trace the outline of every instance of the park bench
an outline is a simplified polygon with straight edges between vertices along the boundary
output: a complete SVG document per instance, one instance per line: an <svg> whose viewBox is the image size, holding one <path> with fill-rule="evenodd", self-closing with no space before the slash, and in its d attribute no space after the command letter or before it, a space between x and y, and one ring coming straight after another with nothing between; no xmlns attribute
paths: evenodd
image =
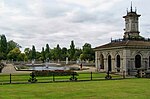
<svg viewBox="0 0 150 99"><path fill-rule="evenodd" d="M78 76L78 73L73 71L56 70L54 71L48 70L35 70L37 71L32 71L34 72L30 73L30 77L28 81L29 82L37 82L36 76L37 77L42 77L49 76L53 76L54 79L54 76L72 76L68 79L71 81L77 81L77 77L75 76Z"/></svg>
<svg viewBox="0 0 150 99"><path fill-rule="evenodd" d="M150 70L140 69L139 70L138 68L137 73L135 76L139 78L150 78Z"/></svg>
<svg viewBox="0 0 150 99"><path fill-rule="evenodd" d="M145 77L148 78L150 78L150 71L146 71L145 73Z"/></svg>

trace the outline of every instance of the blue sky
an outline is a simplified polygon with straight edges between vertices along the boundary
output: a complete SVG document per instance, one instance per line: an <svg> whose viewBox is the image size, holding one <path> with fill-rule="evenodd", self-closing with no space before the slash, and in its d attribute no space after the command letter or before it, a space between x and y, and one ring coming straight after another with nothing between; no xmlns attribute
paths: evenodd
<svg viewBox="0 0 150 99"><path fill-rule="evenodd" d="M31 48L33 44L39 52L46 44L49 44L51 48L56 47L57 44L60 44L61 47L65 47L69 48L71 40L74 40L76 47L80 48L86 43L90 43L94 47L110 42L110 39L113 38L113 39L122 38L124 33L123 28L124 30L124 20L122 16L126 15L126 10L130 8L131 0L0 0L0 34L5 34L8 40L13 40L21 45L23 50L28 47ZM137 13L142 15L141 16L139 21L140 25L140 29L141 35L146 37L150 37L150 10L149 3L150 5L150 0L132 0L133 4L133 8L137 7Z"/></svg>

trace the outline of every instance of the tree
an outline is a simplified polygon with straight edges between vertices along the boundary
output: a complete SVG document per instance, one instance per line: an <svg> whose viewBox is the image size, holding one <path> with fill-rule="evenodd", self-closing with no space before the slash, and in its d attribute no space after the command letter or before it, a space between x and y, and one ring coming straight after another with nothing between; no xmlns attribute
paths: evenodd
<svg viewBox="0 0 150 99"><path fill-rule="evenodd" d="M36 58L35 59L39 60L37 61L41 60L41 53L37 51L36 54Z"/></svg>
<svg viewBox="0 0 150 99"><path fill-rule="evenodd" d="M60 60L61 58L61 49L58 43L56 48L55 46L55 48L51 50L52 59L55 60Z"/></svg>
<svg viewBox="0 0 150 99"><path fill-rule="evenodd" d="M91 44L87 43L85 43L83 47L83 51L81 55L80 54L80 59L83 60L91 60L89 61L94 60L94 56L95 58L94 54L95 56L94 51L91 47Z"/></svg>
<svg viewBox="0 0 150 99"><path fill-rule="evenodd" d="M17 58L18 61L27 61L27 57L25 53L20 53Z"/></svg>
<svg viewBox="0 0 150 99"><path fill-rule="evenodd" d="M67 48L63 47L61 51L61 60L65 61L66 59L67 56L68 58L67 52L68 52Z"/></svg>
<svg viewBox="0 0 150 99"><path fill-rule="evenodd" d="M61 49L58 43L56 49L57 58L56 56L57 59L61 59Z"/></svg>
<svg viewBox="0 0 150 99"><path fill-rule="evenodd" d="M34 45L33 44L31 54L31 59L33 59L31 60L36 59L36 50Z"/></svg>
<svg viewBox="0 0 150 99"><path fill-rule="evenodd" d="M6 35L1 35L0 38L0 56L1 54L0 60L2 59L6 60L4 59L8 59L6 58L7 52L7 40L5 36Z"/></svg>
<svg viewBox="0 0 150 99"><path fill-rule="evenodd" d="M46 61L45 54L44 47L42 47L41 55L41 59L43 62L44 64L45 59Z"/></svg>
<svg viewBox="0 0 150 99"><path fill-rule="evenodd" d="M15 61L19 60L18 59L18 57L21 52L19 48L15 48L9 52L7 56L8 58L8 59L12 60L13 59Z"/></svg>
<svg viewBox="0 0 150 99"><path fill-rule="evenodd" d="M69 54L70 60L74 60L75 48L74 41L71 41L70 49L69 50Z"/></svg>
<svg viewBox="0 0 150 99"><path fill-rule="evenodd" d="M7 42L7 51L9 54L9 51L13 50L15 48L21 48L21 46L17 43L12 40L11 40Z"/></svg>
<svg viewBox="0 0 150 99"><path fill-rule="evenodd" d="M1 35L0 44L0 52L5 53L7 53L7 41L5 35Z"/></svg>
<svg viewBox="0 0 150 99"><path fill-rule="evenodd" d="M75 53L74 58L75 60L79 59L81 54L82 54L82 50L80 49L75 49Z"/></svg>
<svg viewBox="0 0 150 99"><path fill-rule="evenodd" d="M54 49L51 49L51 58L52 60L56 60L55 53L56 48L52 48Z"/></svg>
<svg viewBox="0 0 150 99"><path fill-rule="evenodd" d="M5 60L6 58L6 54L5 53L1 53L0 51L0 60Z"/></svg>
<svg viewBox="0 0 150 99"><path fill-rule="evenodd" d="M50 48L48 44L46 44L45 54L45 58L48 59L50 59Z"/></svg>
<svg viewBox="0 0 150 99"><path fill-rule="evenodd" d="M30 48L25 48L24 51L25 55L26 53L27 58L28 60L30 56L29 56L31 51Z"/></svg>

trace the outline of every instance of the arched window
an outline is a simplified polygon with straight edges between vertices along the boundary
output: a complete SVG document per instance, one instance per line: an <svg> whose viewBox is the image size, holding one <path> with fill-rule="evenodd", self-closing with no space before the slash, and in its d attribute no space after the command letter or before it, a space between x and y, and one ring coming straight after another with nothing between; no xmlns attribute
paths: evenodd
<svg viewBox="0 0 150 99"><path fill-rule="evenodd" d="M100 58L100 68L103 69L104 69L104 57L101 53Z"/></svg>
<svg viewBox="0 0 150 99"><path fill-rule="evenodd" d="M108 59L108 71L111 71L112 70L111 65L111 56L109 54Z"/></svg>
<svg viewBox="0 0 150 99"><path fill-rule="evenodd" d="M149 57L149 69L150 67L150 55Z"/></svg>
<svg viewBox="0 0 150 99"><path fill-rule="evenodd" d="M117 72L120 72L120 55L117 55L116 60L116 62Z"/></svg>
<svg viewBox="0 0 150 99"><path fill-rule="evenodd" d="M140 55L136 55L135 58L135 66L136 68L140 68L141 66L141 56Z"/></svg>

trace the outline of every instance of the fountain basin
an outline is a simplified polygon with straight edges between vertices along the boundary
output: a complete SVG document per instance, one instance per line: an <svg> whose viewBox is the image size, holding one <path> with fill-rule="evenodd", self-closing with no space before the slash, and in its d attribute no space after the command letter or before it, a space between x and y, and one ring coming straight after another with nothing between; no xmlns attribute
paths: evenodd
<svg viewBox="0 0 150 99"><path fill-rule="evenodd" d="M61 67L53 66L47 66L49 67L43 66L32 66L31 68L30 66L28 70L70 70L70 68L65 66Z"/></svg>

